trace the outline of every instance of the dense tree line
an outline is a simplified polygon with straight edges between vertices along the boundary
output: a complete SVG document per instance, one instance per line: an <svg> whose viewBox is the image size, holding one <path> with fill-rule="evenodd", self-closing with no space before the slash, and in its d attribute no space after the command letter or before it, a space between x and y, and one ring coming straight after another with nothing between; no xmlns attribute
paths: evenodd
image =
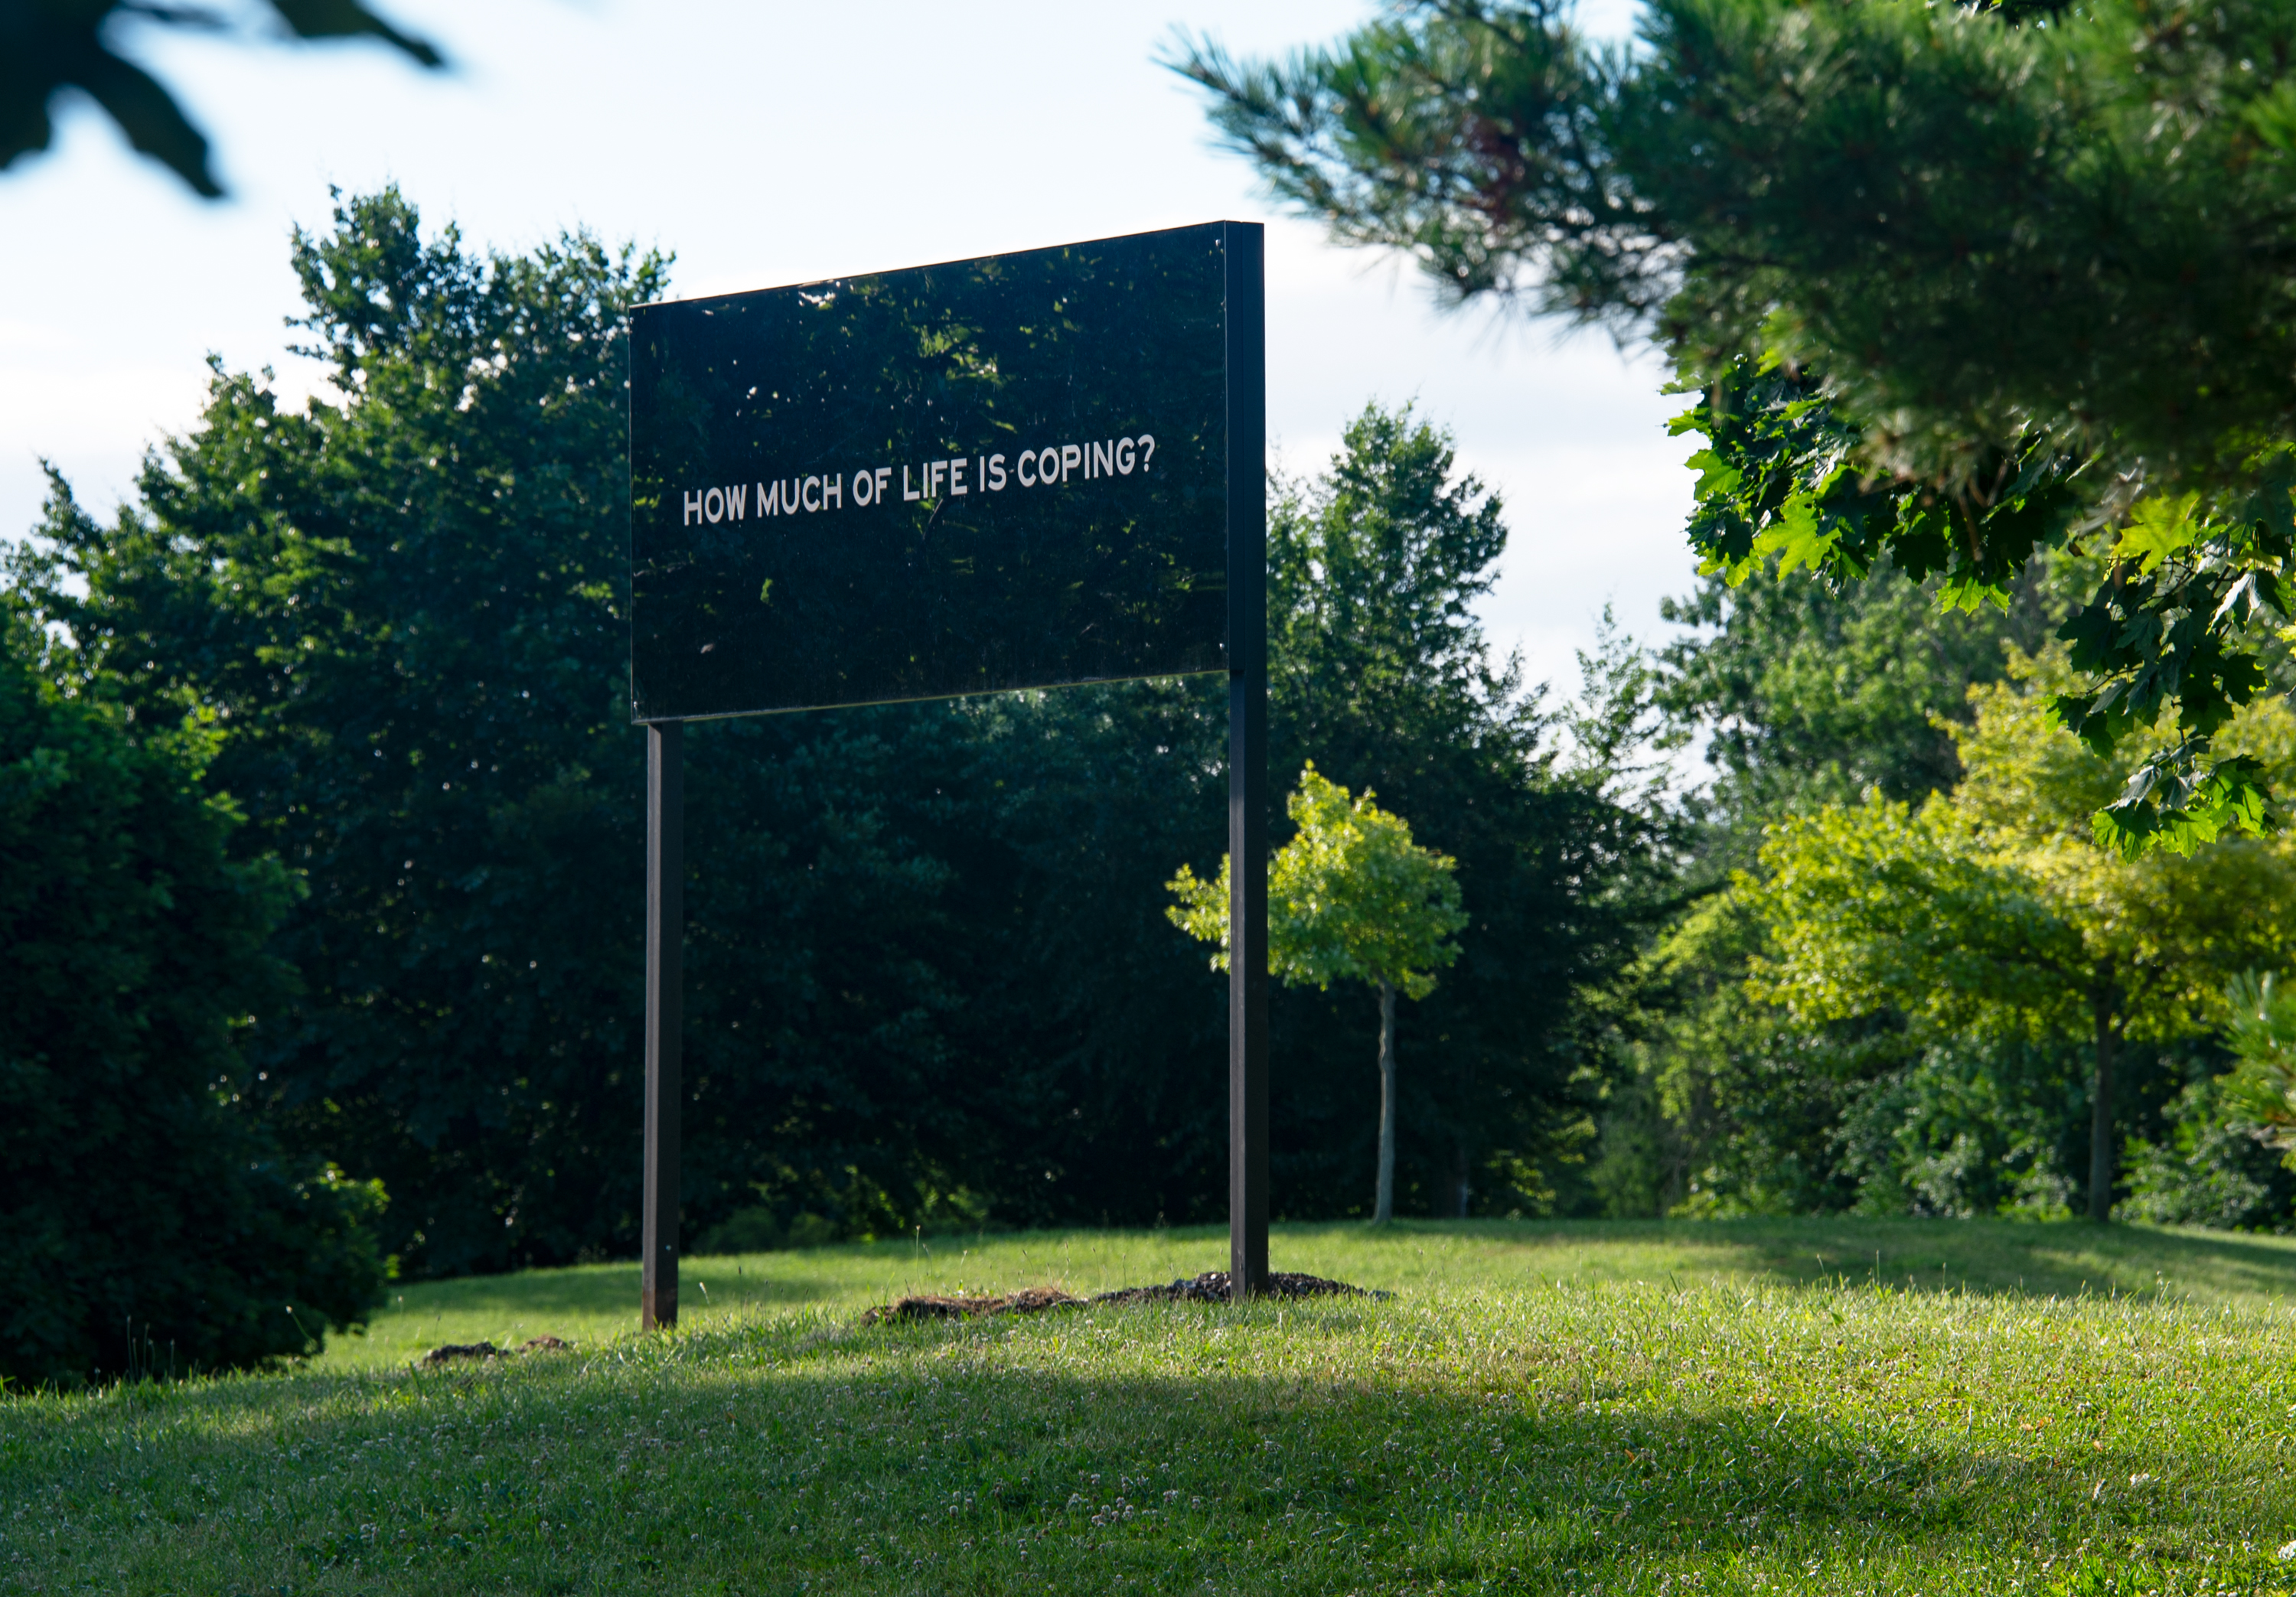
<svg viewBox="0 0 2296 1597"><path fill-rule="evenodd" d="M2048 634L2071 582L2036 561L2007 610L1968 614L1937 604L1934 583L1835 587L1804 578L1710 585L1671 613L1697 627L1654 657L1654 690L1678 735L1703 731L1716 778L1699 798L1688 911L1657 938L1639 970L1639 1019L1621 1040L1636 1068L1615 1087L1590 1185L1613 1212L2095 1214L2218 1224L2296 1224L2296 1180L2225 1096L2224 990L2229 979L2285 962L2291 853L2284 840L2226 839L2193 856L2125 860L2095 844L2087 817L2127 774L2062 728L2049 704L2069 670ZM2250 707L2220 733L2220 745L2285 778L2295 723L2277 699Z"/></svg>
<svg viewBox="0 0 2296 1597"><path fill-rule="evenodd" d="M1271 767L1373 792L1456 871L1459 957L1389 1028L1360 986L1273 995L1275 1208L1292 1217L1365 1214L1379 1157L1380 1035L1403 1056L1391 1201L1403 1213L2082 1212L2252 1225L2290 1223L2296 1184L2220 1079L2224 979L2277 961L2287 848L2104 863L2087 828L2194 848L2259 822L2251 798L2293 782L2286 644L2253 624L2271 573L2226 499L2098 504L2065 475L2097 438L2048 433L2030 483L1932 526L1921 471L1876 475L1857 410L1871 395L1793 356L1692 343L1705 579L1668 613L1688 632L1655 652L1609 637L1574 708L1551 709L1475 625L1507 540L1501 507L1410 410L1365 409L1325 471L1270 486ZM38 1155L6 1164L10 1279L27 1282L2 1372L40 1380L113 1370L172 1322L210 1364L286 1356L373 1298L382 1265L433 1275L627 1255L637 1224L643 744L627 708L626 315L667 288L668 262L572 236L526 256L480 255L390 192L340 201L331 229L294 238L305 332L333 389L296 412L260 376L216 370L201 423L148 462L135 502L100 524L56 480L44 522L8 561L0 823L18 997L0 1039L12 1101L43 1105ZM1213 875L1224 844L1226 714L1217 682L1182 679L698 725L688 734L686 1231L761 1241L916 1226L1198 1221L1225 1212L1224 983L1163 913L1179 866ZM1515 92L1552 98L1587 63L1545 12L1409 10L1359 55L1544 62ZM2146 689L2186 722L2115 712L2078 679L2159 669L2210 650L2232 678ZM2098 604L2133 627L2207 589L2233 628L2100 656ZM94 1223L125 1249L88 1248L51 1199L124 1150L143 1151ZM1731 323L1689 223L1656 260L1711 328ZM1246 132L1274 102L1208 56L1197 60ZM1668 755L1702 739L1714 779L1690 793L1663 780ZM1346 71L1324 60L1301 82L1344 110ZM1279 174L1356 154L1261 147ZM140 881L116 913L77 881ZM78 854L40 852L64 819L87 831Z"/></svg>
<svg viewBox="0 0 2296 1597"><path fill-rule="evenodd" d="M135 502L100 524L56 481L45 522L12 559L7 602L57 702L86 706L141 749L203 728L196 789L240 813L230 858L298 885L264 946L290 980L246 1009L233 1111L299 1159L332 1164L389 1193L374 1233L404 1273L456 1273L627 1254L638 1218L643 738L627 724L624 317L665 288L667 263L573 237L525 257L480 256L388 192L340 201L332 229L293 240L309 351L331 364L333 391L295 412L260 377L217 370L201 422L148 463ZM688 738L686 1224L824 1229L1210 1219L1225 1212L1224 982L1161 913L1177 867L1216 868L1225 833L1225 707L1218 682L1186 679L694 725ZM1278 781L1308 764L1379 795L1458 864L1469 925L1457 966L1400 1023L1414 1085L1400 1114L1397 1201L1405 1213L1536 1208L1588 1134L1603 1075L1599 991L1634 959L1655 883L1661 829L1555 760L1539 701L1489 652L1470 613L1505 544L1498 503L1456 468L1445 438L1411 414L1367 409L1327 473L1272 489L1273 747ZM1275 1202L1281 1214L1343 1216L1368 1207L1377 1126L1376 1018L1361 993L1303 991L1275 1001Z"/></svg>

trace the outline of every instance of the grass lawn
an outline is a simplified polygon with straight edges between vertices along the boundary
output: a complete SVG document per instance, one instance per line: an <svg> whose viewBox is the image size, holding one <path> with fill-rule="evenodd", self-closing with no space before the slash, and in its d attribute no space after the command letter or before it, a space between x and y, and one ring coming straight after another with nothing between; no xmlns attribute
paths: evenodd
<svg viewBox="0 0 2296 1597"><path fill-rule="evenodd" d="M1079 1291L1160 1280L1224 1264L1224 1237L1202 1232L990 1236L686 1262L686 1322L674 1337L634 1335L635 1267L612 1266L408 1287L373 1329L291 1374L0 1400L0 1593L837 1592L2277 1593L2296 1590L2296 1495L2286 1470L2296 1414L2296 1246L2272 1239L2077 1225L1780 1222L1278 1228L1275 1264L1392 1290L1394 1298L1282 1306L1099 1307L1023 1319L857 1330L857 1310L909 1290L1060 1284ZM422 1372L408 1362L440 1341L514 1342L548 1332L577 1350Z"/></svg>

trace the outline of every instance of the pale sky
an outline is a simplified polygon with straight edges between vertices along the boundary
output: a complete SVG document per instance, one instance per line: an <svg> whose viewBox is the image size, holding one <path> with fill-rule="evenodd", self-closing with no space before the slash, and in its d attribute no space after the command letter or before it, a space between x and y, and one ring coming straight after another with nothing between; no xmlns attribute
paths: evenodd
<svg viewBox="0 0 2296 1597"><path fill-rule="evenodd" d="M325 227L330 183L354 192L397 181L432 225L455 222L470 244L520 252L571 228L675 251L674 293L729 291L1226 217L1268 221L1268 420L1282 463L1296 473L1320 466L1364 402L1411 400L1456 433L1463 463L1503 495L1513 536L1503 577L1483 615L1492 636L1566 695L1605 602L1637 637L1660 637L1659 600L1691 589L1689 440L1669 438L1659 365L1624 359L1604 337L1437 311L1417 275L1391 259L1328 246L1316 229L1280 218L1243 162L1212 150L1199 94L1152 60L1177 25L1205 31L1247 54L1328 41L1373 12L1362 0L1159 0L1151 7L1086 0L848 1L835 6L682 0L377 0L377 10L445 50L455 70L427 74L377 45L250 45L141 26L122 30L121 47L159 72L213 141L229 200L202 202L83 103L59 102L56 146L0 174L0 536L20 536L37 518L45 455L101 514L127 494L143 449L195 423L211 350L231 369L275 368L283 392L302 395L321 381L282 323L298 307L286 246L291 226ZM1621 32L1631 0L1595 0L1582 11L1590 27Z"/></svg>

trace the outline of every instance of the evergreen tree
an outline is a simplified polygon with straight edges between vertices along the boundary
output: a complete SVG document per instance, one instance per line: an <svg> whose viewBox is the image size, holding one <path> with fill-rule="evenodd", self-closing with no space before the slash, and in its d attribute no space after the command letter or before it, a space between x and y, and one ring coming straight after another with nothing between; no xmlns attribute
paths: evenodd
<svg viewBox="0 0 2296 1597"><path fill-rule="evenodd" d="M1513 661L1495 659L1472 610L1495 580L1506 535L1498 501L1456 469L1449 438L1410 413L1371 405L1350 422L1330 469L1312 480L1282 484L1270 514L1271 758L1280 770L1308 765L1350 790L1376 790L1428 847L1456 860L1466 915L1461 957L1437 990L1398 1021L1401 1047L1427 1066L1398 1103L1398 1192L1405 1208L1448 1214L1546 1208L1563 1201L1588 1140L1611 1056L1607 1001L1669 889L1666 839L1651 814L1607 792L1607 772L1560 768L1550 719ZM1349 1056L1354 1021L1329 995L1280 989L1271 999L1275 1089L1284 1110L1274 1130L1278 1196L1310 1213L1358 1212L1351 1178L1372 1156L1352 1074L1333 1073L1323 1061Z"/></svg>
<svg viewBox="0 0 2296 1597"><path fill-rule="evenodd" d="M2119 0L2077 5L1935 5L1870 0L1813 10L1788 0L1652 0L1631 51L1591 47L1551 0L1410 0L1329 48L1276 63L1236 63L1209 45L1185 50L1175 65L1211 91L1214 122L1277 192L1345 242L1406 250L1458 301L1490 295L1661 346L1698 401L1677 425L1708 438L1693 545L1734 583L1759 568L1812 569L1843 585L1889 567L1965 608L2005 599L2037 547L2103 554L2066 634L2079 671L2056 709L2103 754L2171 714L2177 736L2139 739L2148 756L2095 822L2103 838L2132 853L2266 826L2267 790L2254 764L2212 751L2213 735L2267 684L2261 659L2296 560L2296 405L2287 384L2296 288L2288 244L2296 144L2290 0L2248 0L2201 13Z"/></svg>

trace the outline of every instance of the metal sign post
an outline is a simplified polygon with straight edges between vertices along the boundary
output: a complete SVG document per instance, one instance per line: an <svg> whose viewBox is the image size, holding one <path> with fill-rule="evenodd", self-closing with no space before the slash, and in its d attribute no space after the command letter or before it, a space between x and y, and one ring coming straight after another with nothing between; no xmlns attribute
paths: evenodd
<svg viewBox="0 0 2296 1597"><path fill-rule="evenodd" d="M1229 686L1229 1182L1232 1295L1239 1301L1263 1290L1268 1269L1268 1218L1267 665L1264 273L1261 231L1254 227L1232 233L1227 247L1226 482Z"/></svg>
<svg viewBox="0 0 2296 1597"><path fill-rule="evenodd" d="M675 1326L677 1312L679 1203L681 1188L683 852L682 723L672 721L648 725L644 1153L641 1325L646 1330Z"/></svg>
<svg viewBox="0 0 2296 1597"><path fill-rule="evenodd" d="M1239 1298L1261 1290L1268 1271L1264 241L1259 225L1220 222L971 260L637 308L631 329L632 703L649 737L645 1153L642 1323L650 1329L676 1322L681 1083L682 726L689 721L1215 671L1229 684L1231 1287Z"/></svg>

